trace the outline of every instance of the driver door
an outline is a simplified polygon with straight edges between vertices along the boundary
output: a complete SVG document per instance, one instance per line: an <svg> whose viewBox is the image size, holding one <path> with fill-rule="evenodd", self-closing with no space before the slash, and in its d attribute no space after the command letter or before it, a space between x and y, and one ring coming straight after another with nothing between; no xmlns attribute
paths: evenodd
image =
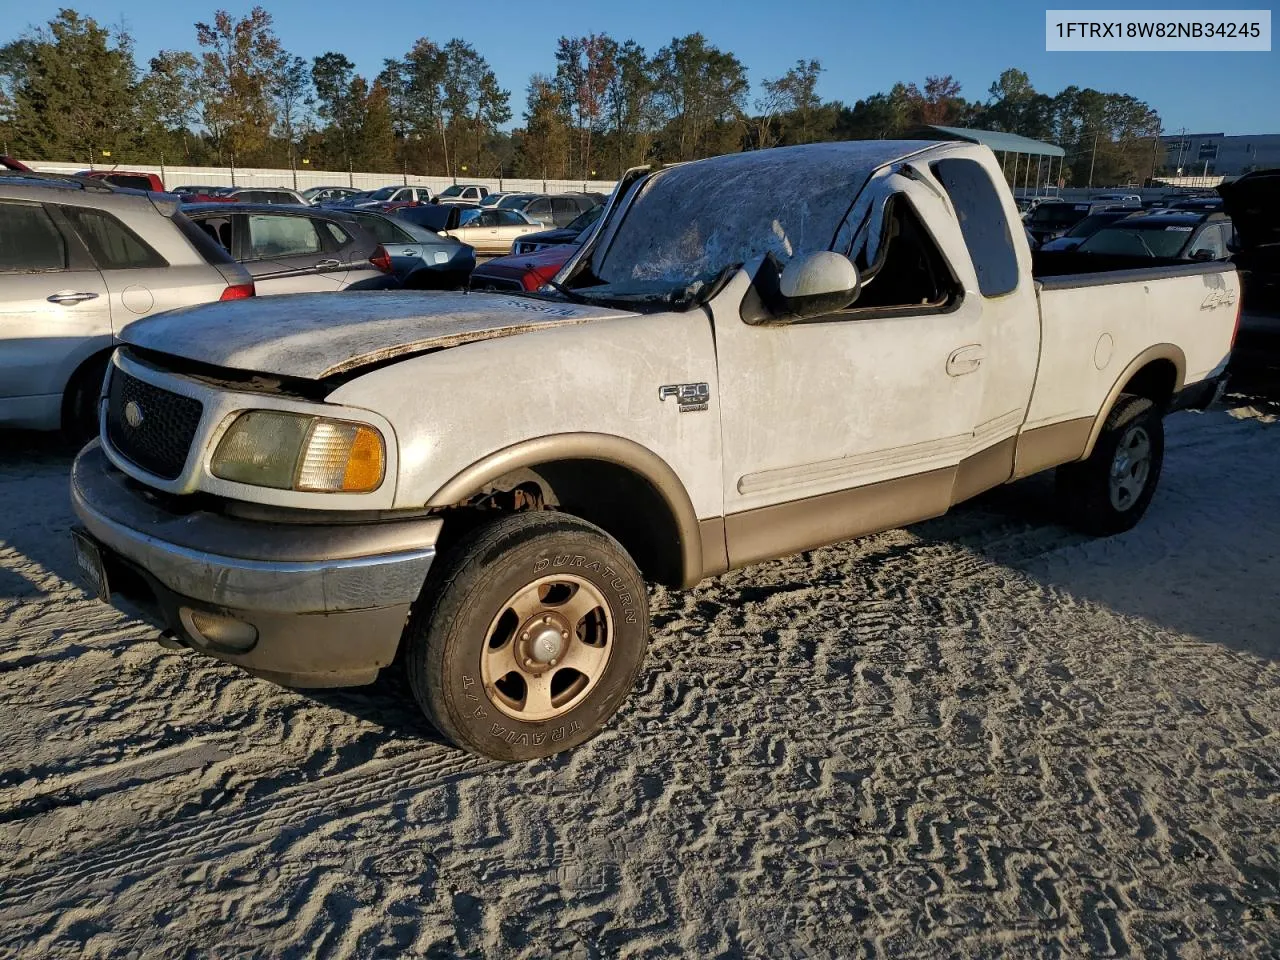
<svg viewBox="0 0 1280 960"><path fill-rule="evenodd" d="M892 176L894 230L880 271L868 279L854 307L801 323L752 325L744 321L741 307L749 286L744 272L711 303L716 336L722 426L726 541L731 567L783 555L941 514L950 505L958 466L971 448L984 390L981 298L964 296L962 279L941 250L964 250L958 226L940 197L921 181ZM935 238L926 223L944 233Z"/></svg>

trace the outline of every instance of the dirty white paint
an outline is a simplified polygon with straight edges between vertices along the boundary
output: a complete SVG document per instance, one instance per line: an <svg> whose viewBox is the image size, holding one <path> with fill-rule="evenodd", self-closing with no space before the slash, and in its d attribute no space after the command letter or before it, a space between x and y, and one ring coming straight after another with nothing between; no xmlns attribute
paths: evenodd
<svg viewBox="0 0 1280 960"><path fill-rule="evenodd" d="M122 338L128 343L227 368L311 379L319 379L404 354L538 329L553 324L580 323L622 315L621 311L541 301L499 294L404 291L367 291L338 294L308 294L239 300L179 310L131 325Z"/></svg>
<svg viewBox="0 0 1280 960"><path fill-rule="evenodd" d="M196 308L132 325L129 342L228 367L314 379L401 357L352 377L327 402L374 417L397 446L398 472L375 494L330 499L329 509L423 505L455 475L492 453L529 439L565 433L597 432L630 440L664 459L681 479L701 519L948 467L1015 434L1021 429L1099 413L1114 379L1143 349L1161 343L1175 343L1186 353L1188 384L1209 374L1229 347L1238 283L1234 272L1144 279L1045 292L1038 308L1029 251L1019 230L1012 235L1021 276L1015 292L984 299L951 203L928 167L941 157L966 157L982 164L996 185L1009 222L1017 224L1014 207L991 151L970 144L879 143L818 146L705 161L664 171L621 222L649 209L650 226L634 236L611 224L597 255L619 262L615 285L684 281L741 259L827 248L839 235L859 257L877 235L886 193L909 203L923 221L965 292L950 311L893 316L866 314L802 324L750 326L740 320L749 277L741 271L703 311L639 313L501 294L377 293L286 297ZM706 382L711 398L706 410L684 413L661 399L660 387ZM790 195L761 199L752 164L792 183ZM313 508L316 495L245 490L244 498ZM1101 371L1094 366L1095 346L1103 332L1115 339L1113 355ZM265 406L262 395L234 394L234 406ZM742 234L719 230L711 214L735 197L721 219ZM699 224L701 247L681 231L692 221ZM680 220L673 204L679 195L693 205ZM904 158L911 169L881 170L878 165ZM209 418L208 450L221 428ZM874 180L850 211L859 188Z"/></svg>

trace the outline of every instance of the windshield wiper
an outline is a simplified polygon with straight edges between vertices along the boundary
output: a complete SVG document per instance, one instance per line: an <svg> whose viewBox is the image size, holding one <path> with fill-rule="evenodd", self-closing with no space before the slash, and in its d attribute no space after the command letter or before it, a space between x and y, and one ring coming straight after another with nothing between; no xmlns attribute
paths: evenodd
<svg viewBox="0 0 1280 960"><path fill-rule="evenodd" d="M571 301L584 304L588 304L592 302L590 299L559 282L553 279L548 279L544 283Z"/></svg>
<svg viewBox="0 0 1280 960"><path fill-rule="evenodd" d="M1142 246L1147 253L1149 255L1153 258L1158 259L1159 258L1155 251L1150 247L1142 236L1138 232L1134 232L1134 236Z"/></svg>

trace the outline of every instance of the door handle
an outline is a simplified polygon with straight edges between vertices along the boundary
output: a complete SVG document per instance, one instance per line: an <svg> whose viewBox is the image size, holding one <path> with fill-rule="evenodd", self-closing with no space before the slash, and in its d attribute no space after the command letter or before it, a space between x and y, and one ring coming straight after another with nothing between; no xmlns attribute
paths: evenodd
<svg viewBox="0 0 1280 960"><path fill-rule="evenodd" d="M980 366L985 357L984 351L981 344L970 344L956 349L949 356L946 363L946 371L949 376L956 377L975 372Z"/></svg>
<svg viewBox="0 0 1280 960"><path fill-rule="evenodd" d="M74 304L97 298L99 294L91 292L60 291L46 298L48 302L59 304Z"/></svg>
<svg viewBox="0 0 1280 960"><path fill-rule="evenodd" d="M340 266L340 261L336 259L324 259L316 263L316 267L322 269L332 269Z"/></svg>

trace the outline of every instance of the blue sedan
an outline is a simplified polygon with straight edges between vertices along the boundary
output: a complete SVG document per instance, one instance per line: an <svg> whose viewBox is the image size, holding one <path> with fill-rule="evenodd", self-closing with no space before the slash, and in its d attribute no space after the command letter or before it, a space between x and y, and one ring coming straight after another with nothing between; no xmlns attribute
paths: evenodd
<svg viewBox="0 0 1280 960"><path fill-rule="evenodd" d="M377 212L356 209L343 211L376 237L391 257L393 272L406 289L457 289L466 287L475 265L475 248L454 238L440 235L422 226Z"/></svg>

